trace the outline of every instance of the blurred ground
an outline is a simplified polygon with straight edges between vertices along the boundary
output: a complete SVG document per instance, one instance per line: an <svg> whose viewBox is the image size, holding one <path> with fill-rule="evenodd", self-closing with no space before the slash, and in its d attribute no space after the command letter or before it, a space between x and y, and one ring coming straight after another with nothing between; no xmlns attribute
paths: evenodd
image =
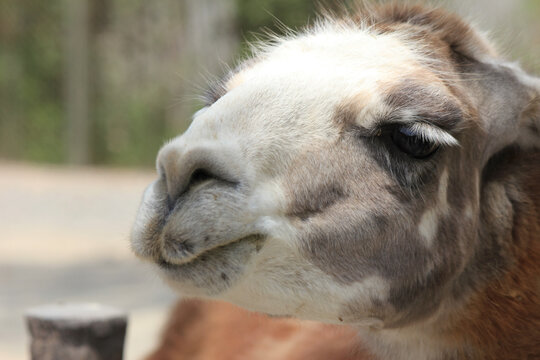
<svg viewBox="0 0 540 360"><path fill-rule="evenodd" d="M0 359L28 359L28 339L23 318L25 309L37 305L59 301L97 302L117 307L130 312L124 359L139 359L149 352L156 343L169 306L177 297L154 275L149 266L141 263L130 253L128 237L142 191L155 175L151 172L129 171L93 168L68 168L48 166L34 166L0 162Z"/></svg>

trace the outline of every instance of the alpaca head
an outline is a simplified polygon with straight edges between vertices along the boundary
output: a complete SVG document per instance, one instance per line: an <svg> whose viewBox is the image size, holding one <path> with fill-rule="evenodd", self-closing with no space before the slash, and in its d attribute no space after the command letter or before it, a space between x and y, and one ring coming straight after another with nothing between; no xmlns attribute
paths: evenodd
<svg viewBox="0 0 540 360"><path fill-rule="evenodd" d="M309 31L282 39L260 49L253 58L223 80L206 106L195 114L190 129L161 148L157 160L158 179L147 188L132 232L132 247L137 255L152 262L166 281L185 295L222 299L256 311L328 322L396 327L430 317L451 300L458 303L485 274L474 272L485 262L505 262L501 249L481 242L479 234L486 231L509 232L512 216L504 202L498 201L496 184L481 180L490 169L491 159L504 147L532 148L539 145L540 83L515 66L502 62L481 35L452 15L436 10L392 7L355 20L324 20ZM490 230L481 229L486 210L498 219ZM489 197L480 196L486 186L494 187Z"/></svg>

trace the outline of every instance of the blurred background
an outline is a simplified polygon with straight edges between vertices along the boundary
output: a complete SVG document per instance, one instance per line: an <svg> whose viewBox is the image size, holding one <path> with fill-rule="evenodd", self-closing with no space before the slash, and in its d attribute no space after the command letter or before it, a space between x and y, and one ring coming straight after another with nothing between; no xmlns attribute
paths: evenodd
<svg viewBox="0 0 540 360"><path fill-rule="evenodd" d="M48 0L0 0L0 359L27 359L28 355L23 315L26 308L48 302L63 301L98 301L130 311L126 359L139 359L155 345L169 306L176 298L145 265L140 263L130 254L128 236L141 193L154 176L152 169L156 153L165 140L183 132L189 125L192 113L201 106L200 98L206 83L222 75L247 53L245 42L253 39L266 30L282 33L281 23L295 29L313 20L317 2L335 6L333 1L290 0ZM480 28L488 30L507 58L518 59L526 70L540 75L540 0L447 0L441 3L477 23Z"/></svg>

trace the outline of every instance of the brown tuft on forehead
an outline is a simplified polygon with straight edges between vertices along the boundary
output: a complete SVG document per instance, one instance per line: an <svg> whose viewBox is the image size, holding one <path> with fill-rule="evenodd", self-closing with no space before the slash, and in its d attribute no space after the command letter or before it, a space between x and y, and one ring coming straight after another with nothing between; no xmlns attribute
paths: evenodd
<svg viewBox="0 0 540 360"><path fill-rule="evenodd" d="M465 58L477 60L486 55L496 57L496 52L493 48L477 31L454 14L441 9L431 8L419 5L413 6L402 4L391 4L367 11L361 9L357 14L355 20L361 23L366 23L379 33L394 32L401 32L412 36L427 33L438 38L445 43L453 53Z"/></svg>

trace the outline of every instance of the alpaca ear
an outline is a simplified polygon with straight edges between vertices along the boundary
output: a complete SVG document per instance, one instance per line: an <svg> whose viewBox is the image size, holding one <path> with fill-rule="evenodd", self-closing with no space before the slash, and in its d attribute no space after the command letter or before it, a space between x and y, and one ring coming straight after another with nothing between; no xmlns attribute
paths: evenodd
<svg viewBox="0 0 540 360"><path fill-rule="evenodd" d="M528 100L524 109L521 114L519 121L519 132L517 141L520 146L524 148L540 148L540 78L535 77L522 73L520 79L527 89Z"/></svg>
<svg viewBox="0 0 540 360"><path fill-rule="evenodd" d="M480 104L478 111L483 121L485 129L489 136L484 153L486 161L501 150L510 145L516 145L524 149L540 149L540 79L525 73L517 64L505 63L497 64L484 64L483 78L479 81L483 91L479 91Z"/></svg>

